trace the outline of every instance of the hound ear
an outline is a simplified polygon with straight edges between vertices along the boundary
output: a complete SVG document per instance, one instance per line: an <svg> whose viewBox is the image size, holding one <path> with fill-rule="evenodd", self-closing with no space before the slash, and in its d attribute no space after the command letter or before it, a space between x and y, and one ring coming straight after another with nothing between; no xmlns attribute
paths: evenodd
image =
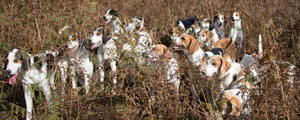
<svg viewBox="0 0 300 120"><path fill-rule="evenodd" d="M226 71L228 71L231 66L226 60L227 59L221 58L220 61L221 65L220 66L220 75L221 73L220 78L224 78L226 75Z"/></svg>
<svg viewBox="0 0 300 120"><path fill-rule="evenodd" d="M215 26L211 24L209 27L209 29L211 32L214 28L215 30Z"/></svg>
<svg viewBox="0 0 300 120"><path fill-rule="evenodd" d="M192 54L198 50L200 46L198 42L193 36L189 36L190 42L189 48L190 54Z"/></svg>
<svg viewBox="0 0 300 120"><path fill-rule="evenodd" d="M115 15L113 16L119 17L118 12L112 9L110 12L110 14Z"/></svg>
<svg viewBox="0 0 300 120"><path fill-rule="evenodd" d="M214 22L215 24L217 17L218 19L218 16L217 14L214 18Z"/></svg>
<svg viewBox="0 0 300 120"><path fill-rule="evenodd" d="M212 22L209 18L208 21L211 26L212 24Z"/></svg>
<svg viewBox="0 0 300 120"><path fill-rule="evenodd" d="M27 59L22 56L21 59L22 57L22 69L26 71L28 70L30 64L28 60L29 59Z"/></svg>
<svg viewBox="0 0 300 120"><path fill-rule="evenodd" d="M213 34L214 36L213 32L209 31L208 32L208 36L209 38L213 38Z"/></svg>
<svg viewBox="0 0 300 120"><path fill-rule="evenodd" d="M103 44L107 44L105 43L111 39L111 35L109 33L108 35L109 31L108 33L104 32L103 30L103 34L102 39Z"/></svg>
<svg viewBox="0 0 300 120"><path fill-rule="evenodd" d="M166 46L164 49L164 56L166 59L170 59L171 57L171 53Z"/></svg>
<svg viewBox="0 0 300 120"><path fill-rule="evenodd" d="M175 23L175 26L179 26L180 22L179 24L180 20L179 18Z"/></svg>

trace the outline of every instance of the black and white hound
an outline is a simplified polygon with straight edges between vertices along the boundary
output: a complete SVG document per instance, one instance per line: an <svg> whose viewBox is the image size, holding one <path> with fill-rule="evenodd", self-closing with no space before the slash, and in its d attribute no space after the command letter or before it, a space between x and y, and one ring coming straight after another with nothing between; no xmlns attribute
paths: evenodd
<svg viewBox="0 0 300 120"><path fill-rule="evenodd" d="M119 15L117 11L113 9L108 9L110 10L107 10L105 15L103 17L105 21L105 24L110 25L111 29L111 31L109 31L113 34L111 35L116 35L114 34L118 35L122 33L124 33L125 24L119 17Z"/></svg>
<svg viewBox="0 0 300 120"><path fill-rule="evenodd" d="M75 89L76 89L77 85L77 81L76 78L79 78L78 81L79 82L83 84L84 84L84 86L86 94L90 93L89 92L90 84L90 80L93 74L94 67L92 62L90 59L88 50L81 44L80 43L79 39L75 38L74 39L72 35L69 36L69 40L67 43L66 48L67 46L67 50L66 53L68 54L63 57L65 58L60 59L58 63L61 73L61 80L64 86L65 86L67 77L67 72L69 67L71 72L72 88ZM81 80L82 76L84 79L84 81ZM80 77L76 77L79 76L80 74Z"/></svg>
<svg viewBox="0 0 300 120"><path fill-rule="evenodd" d="M22 84L24 90L24 94L26 103L26 120L28 120L32 119L33 99L32 93L32 89L34 85L37 85L39 89L43 92L50 107L51 101L51 86L54 90L55 89L54 84L54 77L56 72L56 68L54 66L54 57L57 53L49 51L44 52L46 53L36 55L28 54L22 56L19 49L12 49L14 50L10 51L5 59L5 64L4 68L6 76L9 78L8 84L15 84L16 82L17 77L20 76Z"/></svg>
<svg viewBox="0 0 300 120"><path fill-rule="evenodd" d="M100 70L100 81L103 82L104 80L104 70L105 72L104 65L105 61L109 61L110 63L111 70L113 73L113 84L115 85L117 82L117 78L116 73L117 69L116 62L119 58L118 54L117 53L117 47L115 41L119 38L113 37L104 31L105 28L103 27L99 27L94 31L92 36L89 38L89 42L92 44L91 49L93 49L97 48L97 59L100 66L99 68Z"/></svg>

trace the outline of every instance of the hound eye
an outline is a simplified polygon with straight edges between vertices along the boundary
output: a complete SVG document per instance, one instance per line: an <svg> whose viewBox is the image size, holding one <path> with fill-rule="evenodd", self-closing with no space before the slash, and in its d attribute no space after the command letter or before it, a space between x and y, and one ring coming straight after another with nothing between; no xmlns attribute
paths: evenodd
<svg viewBox="0 0 300 120"><path fill-rule="evenodd" d="M217 64L213 62L212 65L215 66Z"/></svg>
<svg viewBox="0 0 300 120"><path fill-rule="evenodd" d="M99 36L101 35L100 32L97 32L96 35Z"/></svg>
<svg viewBox="0 0 300 120"><path fill-rule="evenodd" d="M181 40L186 40L183 38L181 38Z"/></svg>
<svg viewBox="0 0 300 120"><path fill-rule="evenodd" d="M15 59L14 61L15 63L18 62L18 59Z"/></svg>

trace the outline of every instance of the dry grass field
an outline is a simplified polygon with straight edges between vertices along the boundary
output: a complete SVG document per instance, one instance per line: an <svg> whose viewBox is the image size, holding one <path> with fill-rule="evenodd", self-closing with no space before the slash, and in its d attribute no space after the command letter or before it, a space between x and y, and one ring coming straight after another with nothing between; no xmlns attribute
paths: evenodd
<svg viewBox="0 0 300 120"><path fill-rule="evenodd" d="M300 2L296 0L100 0L96 1L86 0L0 0L0 55L3 56L14 47L26 52L37 53L47 49L60 50L68 39L58 37L58 30L69 24L73 27L65 34L78 33L80 38L86 40L95 28L105 24L102 17L108 9L116 9L126 24L133 17L145 18L146 29L152 33L154 43L161 43L171 47L171 28L179 18L186 18L190 16L195 16L201 20L205 18L213 19L216 14L220 13L225 14L227 20L226 29L226 37L229 32L231 25L229 17L236 11L240 12L242 19L242 24L244 35L243 53L257 53L258 34L262 34L263 38L264 59L260 62L275 60L288 61L297 66L297 76L293 86L288 85L284 71L275 67L266 72L268 77L262 78L258 88L253 91L260 91L260 94L251 94L251 105L253 110L250 116L242 115L239 119L300 119L300 71ZM200 96L204 94L206 90L216 88L215 81L208 81L195 71L195 80L191 81L186 77L189 64L180 64L182 76L179 95L169 94L169 85L161 84L164 72L145 67L133 65L127 68L125 64L132 63L125 55L118 64L118 83L117 97L110 95L110 77L103 83L99 83L97 74L93 79L93 85L88 95L80 94L72 95L71 82L67 84L67 93L62 102L60 92L61 88L59 74L55 77L57 88L53 93L54 104L50 113L44 97L36 88L34 102L34 119L135 119L214 119L210 103L200 100L196 102L192 100L190 85L195 85ZM0 119L24 119L26 107L21 82L12 86L7 83L7 79L1 70L0 75ZM180 63L188 63L184 55L175 54ZM136 85L131 87L127 85L129 79L134 79L138 81ZM156 94L154 101L149 100L154 90ZM227 116L223 119L238 119L233 116ZM105 90L100 90L100 84L106 85ZM1 58L0 65L3 66L3 59ZM92 55L94 62L96 58ZM254 79L248 77L250 81Z"/></svg>

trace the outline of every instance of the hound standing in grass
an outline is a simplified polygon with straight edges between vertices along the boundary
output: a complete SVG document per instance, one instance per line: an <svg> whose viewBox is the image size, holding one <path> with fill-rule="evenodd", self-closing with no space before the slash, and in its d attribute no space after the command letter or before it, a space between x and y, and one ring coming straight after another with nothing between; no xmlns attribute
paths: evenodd
<svg viewBox="0 0 300 120"><path fill-rule="evenodd" d="M117 47L115 43L116 37L112 37L109 33L106 33L103 27L99 27L94 31L92 36L89 38L89 42L92 44L91 49L99 48L97 50L97 59L100 66L99 68L100 70L100 81L103 82L104 80L104 71L105 73L104 65L105 61L109 61L110 63L111 70L113 73L113 84L116 85L117 81L116 71L117 71L116 61L118 60Z"/></svg>
<svg viewBox="0 0 300 120"><path fill-rule="evenodd" d="M21 56L20 53L19 49L12 49L14 50L10 51L5 59L5 68L4 66L5 73L9 78L9 84L15 84L16 82L17 77L20 76L24 91L24 93L26 104L26 120L28 120L32 119L33 99L32 93L32 89L34 85L37 85L39 88L44 94L48 103L51 104L51 91L50 86L54 86L54 78L56 71L56 70L51 62L54 58L54 54L50 54L53 52L48 52L43 54L35 55L28 54L24 56ZM53 67L54 70L51 74L50 72ZM50 73L50 77L48 76Z"/></svg>
<svg viewBox="0 0 300 120"><path fill-rule="evenodd" d="M159 67L161 64L162 62L163 66L161 67L165 67L166 71L166 79L167 79L169 83L173 83L175 88L178 94L180 82L179 75L178 70L179 72L179 67L177 63L177 61L172 55L172 54L165 45L161 44L157 44L152 46L152 50L148 55L148 59L157 67Z"/></svg>
<svg viewBox="0 0 300 120"><path fill-rule="evenodd" d="M237 31L237 36L234 42L237 46L238 50L237 57L238 60L242 55L242 49L243 37L243 33L241 25L241 19L242 21L240 14L238 12L234 12L231 18L232 22L232 27L229 34L228 38L232 38L234 33L232 32Z"/></svg>
<svg viewBox="0 0 300 120"><path fill-rule="evenodd" d="M67 76L67 70L69 66L71 71L72 88L75 89L76 89L77 85L77 82L76 78L79 78L77 81L83 84L84 84L84 86L86 94L90 93L89 92L90 84L90 80L93 74L93 71L94 67L92 61L90 60L88 51L83 45L83 44L78 43L80 42L76 37L74 41L73 39L74 39L72 35L69 36L69 40L67 43L67 52L70 59L61 59L58 65L60 66L61 72L62 81L63 85L65 85ZM81 79L80 78L84 78L84 82L83 83Z"/></svg>

